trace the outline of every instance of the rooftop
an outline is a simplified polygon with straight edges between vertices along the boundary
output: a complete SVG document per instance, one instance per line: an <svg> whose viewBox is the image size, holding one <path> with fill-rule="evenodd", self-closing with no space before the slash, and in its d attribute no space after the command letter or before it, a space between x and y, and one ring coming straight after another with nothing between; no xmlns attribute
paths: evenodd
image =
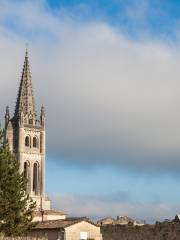
<svg viewBox="0 0 180 240"><path fill-rule="evenodd" d="M97 226L97 225L90 221L89 220L87 217L83 217L79 218L74 217L72 218L67 218L64 220L51 220L42 222L38 222L38 223L35 228L36 229L57 229L55 228L63 229L70 226L83 221L89 222L89 223L94 225Z"/></svg>

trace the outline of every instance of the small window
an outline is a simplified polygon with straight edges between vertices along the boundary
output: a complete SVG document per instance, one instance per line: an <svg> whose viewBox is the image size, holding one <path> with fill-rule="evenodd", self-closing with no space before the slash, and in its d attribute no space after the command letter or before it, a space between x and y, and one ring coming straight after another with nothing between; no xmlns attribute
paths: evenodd
<svg viewBox="0 0 180 240"><path fill-rule="evenodd" d="M87 240L88 238L88 233L86 232L80 232L80 240Z"/></svg>
<svg viewBox="0 0 180 240"><path fill-rule="evenodd" d="M29 119L29 124L32 125L33 125L33 119Z"/></svg>
<svg viewBox="0 0 180 240"><path fill-rule="evenodd" d="M27 136L25 138L25 146L28 147L30 146L30 138L31 137Z"/></svg>
<svg viewBox="0 0 180 240"><path fill-rule="evenodd" d="M33 137L33 146L34 148L38 148L38 139L35 137Z"/></svg>

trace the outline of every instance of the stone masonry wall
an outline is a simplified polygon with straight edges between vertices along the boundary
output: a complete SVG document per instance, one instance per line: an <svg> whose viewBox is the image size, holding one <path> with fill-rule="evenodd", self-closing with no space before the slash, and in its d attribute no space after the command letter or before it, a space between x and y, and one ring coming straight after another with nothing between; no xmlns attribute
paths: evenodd
<svg viewBox="0 0 180 240"><path fill-rule="evenodd" d="M88 222L83 221L83 222L78 223L66 228L65 233L66 236L65 239L70 240L79 240L80 238L80 232L87 232L88 234L88 239L97 240L102 240L101 232L99 227L95 226L92 224L86 223Z"/></svg>

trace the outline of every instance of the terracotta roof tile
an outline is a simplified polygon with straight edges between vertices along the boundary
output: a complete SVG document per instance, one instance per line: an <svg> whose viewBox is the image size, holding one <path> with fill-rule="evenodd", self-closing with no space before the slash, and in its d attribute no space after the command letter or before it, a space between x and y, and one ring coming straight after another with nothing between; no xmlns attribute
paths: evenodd
<svg viewBox="0 0 180 240"><path fill-rule="evenodd" d="M62 229L72 225L78 223L82 221L88 221L89 223L88 218L84 217L81 218L68 218L64 220L50 220L42 222L38 222L35 228L36 229L54 229L59 228L59 229L61 228Z"/></svg>

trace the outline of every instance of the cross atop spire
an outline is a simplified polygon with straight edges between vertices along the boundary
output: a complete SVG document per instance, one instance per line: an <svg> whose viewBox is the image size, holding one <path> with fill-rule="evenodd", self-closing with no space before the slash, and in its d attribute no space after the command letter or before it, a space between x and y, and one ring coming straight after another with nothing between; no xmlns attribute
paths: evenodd
<svg viewBox="0 0 180 240"><path fill-rule="evenodd" d="M25 59L20 84L17 100L15 110L15 115L14 113L15 118L21 117L20 116L20 115L22 112L24 116L27 115L32 115L34 118L35 114L35 108L33 92L31 76L29 64L28 54L28 50L26 46Z"/></svg>

